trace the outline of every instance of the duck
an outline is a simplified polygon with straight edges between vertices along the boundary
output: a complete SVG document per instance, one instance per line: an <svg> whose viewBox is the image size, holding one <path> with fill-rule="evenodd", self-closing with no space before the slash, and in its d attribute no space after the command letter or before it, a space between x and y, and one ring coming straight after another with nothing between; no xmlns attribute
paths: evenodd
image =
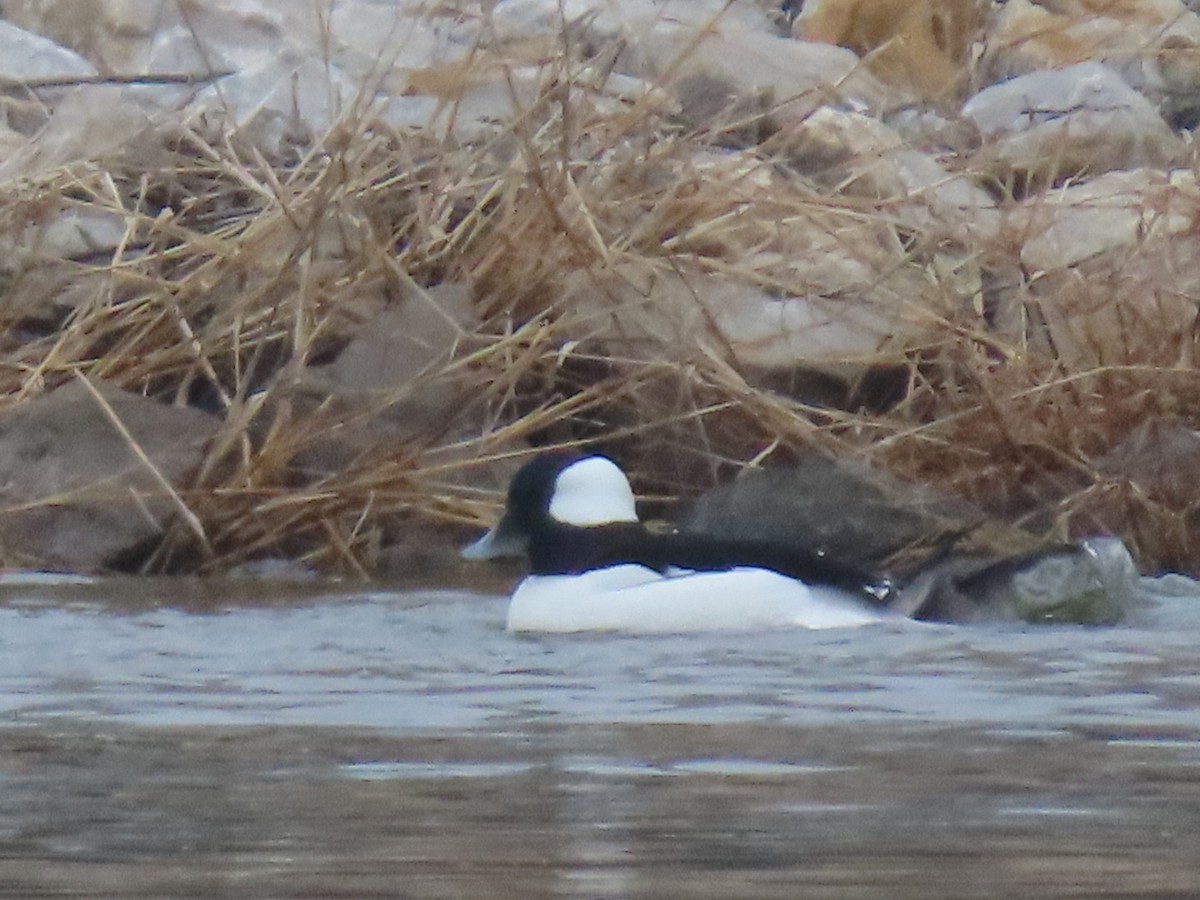
<svg viewBox="0 0 1200 900"><path fill-rule="evenodd" d="M860 570L819 553L772 542L652 529L638 519L635 496L625 473L609 457L572 450L545 451L522 466L510 481L505 508L496 526L460 552L468 561L526 555L530 564L529 574L518 584L509 601L506 626L510 632L563 633L595 631L658 634L709 631L753 631L784 628L824 629L866 626L896 617L881 606L886 589Z"/></svg>

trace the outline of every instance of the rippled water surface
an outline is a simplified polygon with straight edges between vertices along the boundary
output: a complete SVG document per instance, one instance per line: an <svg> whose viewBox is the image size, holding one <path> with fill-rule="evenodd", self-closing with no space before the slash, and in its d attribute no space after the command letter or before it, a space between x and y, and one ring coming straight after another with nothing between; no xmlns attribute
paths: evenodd
<svg viewBox="0 0 1200 900"><path fill-rule="evenodd" d="M1200 599L1183 583L1159 585L1131 622L1118 628L971 628L900 623L847 631L662 637L515 637L503 632L504 598L453 592L355 592L153 581L70 585L0 584L0 896L465 897L1200 897Z"/></svg>

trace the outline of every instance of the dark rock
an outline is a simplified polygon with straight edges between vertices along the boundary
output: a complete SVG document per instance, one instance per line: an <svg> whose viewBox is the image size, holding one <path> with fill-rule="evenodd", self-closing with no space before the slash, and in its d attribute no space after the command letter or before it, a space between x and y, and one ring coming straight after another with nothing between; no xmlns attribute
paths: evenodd
<svg viewBox="0 0 1200 900"><path fill-rule="evenodd" d="M906 485L868 467L814 456L791 467L750 471L733 481L715 488L698 499L680 528L732 539L787 543L861 565L877 564L900 551L919 543L938 545L983 520L983 515L966 504L929 490Z"/></svg>
<svg viewBox="0 0 1200 900"><path fill-rule="evenodd" d="M1179 420L1151 420L1136 429L1096 463L1098 471L1108 477L1124 479L1137 484L1143 492L1158 499L1184 505L1200 506L1200 431Z"/></svg>
<svg viewBox="0 0 1200 900"><path fill-rule="evenodd" d="M201 461L204 445L220 423L214 418L190 408L173 407L99 383L95 388L129 435L123 435L88 385L76 381L0 415L0 558L6 565L92 572L158 536L179 508L162 481L178 488Z"/></svg>

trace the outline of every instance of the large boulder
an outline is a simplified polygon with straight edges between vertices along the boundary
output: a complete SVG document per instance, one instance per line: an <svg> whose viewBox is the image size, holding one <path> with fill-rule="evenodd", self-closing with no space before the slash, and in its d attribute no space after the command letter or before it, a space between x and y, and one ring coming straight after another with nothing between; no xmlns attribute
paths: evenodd
<svg viewBox="0 0 1200 900"><path fill-rule="evenodd" d="M985 519L983 514L966 503L934 491L902 483L883 472L861 464L813 456L789 466L748 470L735 480L719 485L698 498L681 524L683 530L728 539L780 543L829 554L832 558L878 568L898 553L922 546L936 549L977 528Z"/></svg>
<svg viewBox="0 0 1200 900"><path fill-rule="evenodd" d="M83 572L101 569L161 534L167 523L181 511L178 496L171 495L201 463L204 446L218 428L218 420L195 409L168 406L114 387L97 383L95 392L78 380L6 412L0 418L0 561L9 566L36 567Z"/></svg>
<svg viewBox="0 0 1200 900"><path fill-rule="evenodd" d="M709 273L682 264L671 268L631 264L595 270L569 279L562 305L574 318L567 326L576 337L597 339L621 357L647 352L659 357L676 353L685 359L694 347L714 345L726 348L735 363L761 371L791 371L801 367L847 377L871 365L903 359L903 351L919 341L923 331L903 299L929 288L914 267L886 269L887 253L863 245L863 258L856 258L827 239L806 258L794 258L805 269L796 276L812 286L811 294L779 297L761 286L721 274Z"/></svg>

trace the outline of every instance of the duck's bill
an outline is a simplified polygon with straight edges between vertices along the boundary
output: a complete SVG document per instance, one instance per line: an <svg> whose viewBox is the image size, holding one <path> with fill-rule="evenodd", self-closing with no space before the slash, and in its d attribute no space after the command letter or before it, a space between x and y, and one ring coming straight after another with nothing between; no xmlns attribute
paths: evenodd
<svg viewBox="0 0 1200 900"><path fill-rule="evenodd" d="M479 560L512 557L524 555L527 549L527 542L524 537L505 528L503 521L478 540L461 549L462 558L470 560Z"/></svg>

